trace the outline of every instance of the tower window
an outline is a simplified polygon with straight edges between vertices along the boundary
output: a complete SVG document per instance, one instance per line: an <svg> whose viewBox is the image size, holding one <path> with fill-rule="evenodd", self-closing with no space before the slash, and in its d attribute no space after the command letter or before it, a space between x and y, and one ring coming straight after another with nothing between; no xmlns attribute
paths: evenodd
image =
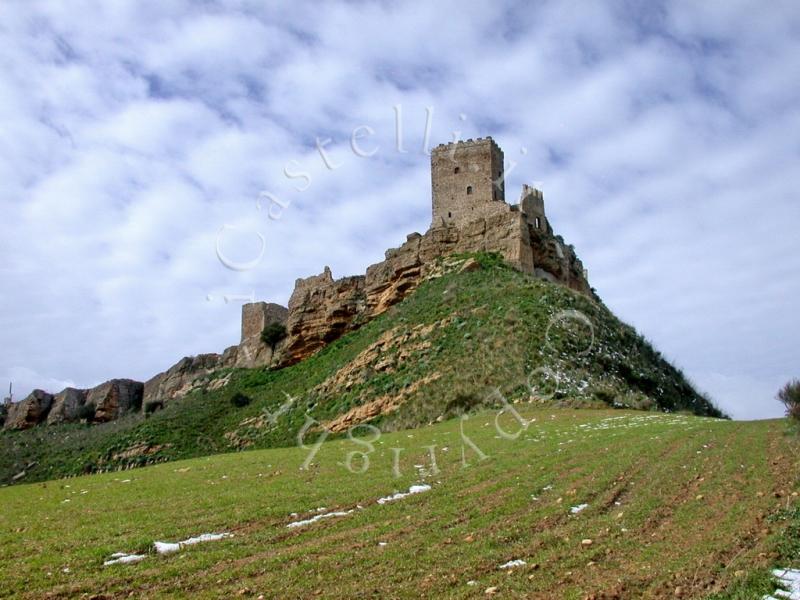
<svg viewBox="0 0 800 600"><path fill-rule="evenodd" d="M448 218L451 218L452 217L452 213L450 212L448 212Z"/></svg>
<svg viewBox="0 0 800 600"><path fill-rule="evenodd" d="M535 225L537 229L541 229L540 221L540 217L536 217L535 220Z"/></svg>
<svg viewBox="0 0 800 600"><path fill-rule="evenodd" d="M467 186L466 191L467 195L471 195L473 190L472 186Z"/></svg>
<svg viewBox="0 0 800 600"><path fill-rule="evenodd" d="M455 167L454 170L454 174L458 174L460 171L460 167Z"/></svg>

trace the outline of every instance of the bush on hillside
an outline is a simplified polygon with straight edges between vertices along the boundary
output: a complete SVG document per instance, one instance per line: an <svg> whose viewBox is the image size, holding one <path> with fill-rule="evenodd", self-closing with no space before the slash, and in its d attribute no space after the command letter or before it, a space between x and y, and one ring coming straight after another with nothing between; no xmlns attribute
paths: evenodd
<svg viewBox="0 0 800 600"><path fill-rule="evenodd" d="M153 402L145 404L144 409L145 415L149 415L155 412L164 408L163 403L164 402L159 401Z"/></svg>
<svg viewBox="0 0 800 600"><path fill-rule="evenodd" d="M786 408L787 416L799 421L800 421L800 380L795 379L787 383L777 394L777 399L783 403Z"/></svg>
<svg viewBox="0 0 800 600"><path fill-rule="evenodd" d="M79 420L84 420L90 423L94 420L95 416L95 407L90 404L85 404L79 408L77 413Z"/></svg>
<svg viewBox="0 0 800 600"><path fill-rule="evenodd" d="M275 322L266 325L261 334L261 340L273 350L273 353L275 349L275 346L287 336L286 326L281 323Z"/></svg>
<svg viewBox="0 0 800 600"><path fill-rule="evenodd" d="M240 408L244 407L248 405L252 402L252 399L248 396L240 392L237 392L231 396L230 401L235 407Z"/></svg>

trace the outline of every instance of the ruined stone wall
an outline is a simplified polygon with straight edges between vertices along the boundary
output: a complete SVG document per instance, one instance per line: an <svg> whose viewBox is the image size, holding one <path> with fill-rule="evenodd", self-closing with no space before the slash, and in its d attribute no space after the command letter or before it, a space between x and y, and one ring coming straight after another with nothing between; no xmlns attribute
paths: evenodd
<svg viewBox="0 0 800 600"><path fill-rule="evenodd" d="M432 200L433 208L432 227L463 224L502 210L505 201L503 152L490 137L438 146L431 153Z"/></svg>
<svg viewBox="0 0 800 600"><path fill-rule="evenodd" d="M292 364L309 356L331 341L383 312L406 297L423 281L438 258L453 254L473 252L497 252L510 264L530 274L534 273L533 258L528 225L523 214L504 203L497 203L506 208L486 218L480 218L461 228L454 225L432 228L423 235L416 233L409 235L406 242L398 248L387 250L384 261L368 267L366 276L355 276L334 280L327 266L322 274L298 280L289 302L288 339L275 363L282 366Z"/></svg>
<svg viewBox="0 0 800 600"><path fill-rule="evenodd" d="M288 316L288 309L275 303L256 302L242 305L242 319L241 340L237 350L233 366L240 367L251 367L268 365L272 362L273 349L265 344L260 337L266 325L273 323L287 324Z"/></svg>
<svg viewBox="0 0 800 600"><path fill-rule="evenodd" d="M543 195L541 191L527 185L523 185L519 207L522 212L526 214L528 223L538 230L549 233L553 233L545 213Z"/></svg>

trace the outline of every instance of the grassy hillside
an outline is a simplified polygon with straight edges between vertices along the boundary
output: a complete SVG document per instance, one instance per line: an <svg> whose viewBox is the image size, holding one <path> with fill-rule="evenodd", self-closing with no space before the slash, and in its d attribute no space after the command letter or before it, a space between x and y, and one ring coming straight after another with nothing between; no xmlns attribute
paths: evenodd
<svg viewBox="0 0 800 600"><path fill-rule="evenodd" d="M230 383L218 391L195 393L154 414L133 416L101 426L69 425L0 433L0 483L24 471L26 482L248 448L291 446L309 414L316 420L310 434L325 427L337 432L365 419L387 431L411 427L501 402L532 402L558 406L628 407L719 416L719 412L704 398L633 329L617 320L604 306L566 288L526 276L507 267L495 256L479 255L482 269L458 273L465 257L449 259L451 272L423 284L416 292L396 307L295 366L275 371L260 369L217 372L213 377L230 376ZM243 402L231 403L236 393L244 396Z"/></svg>
<svg viewBox="0 0 800 600"><path fill-rule="evenodd" d="M370 450L365 444L343 439L323 443L306 470L300 470L310 451L295 447L241 452L158 465L123 473L111 473L0 489L0 597L190 598L347 598L486 597L486 589L495 588L496 597L573 598L755 598L776 589L766 573L771 565L789 566L800 561L800 510L797 503L798 438L785 435L786 421L743 422L618 410L565 410L525 407L520 410L529 427L512 440L520 425L511 415L487 411L414 430L388 433L373 441L368 463L350 452ZM208 532L230 532L234 537L183 548L174 554L156 555L151 548L154 541L176 541ZM381 505L377 499L425 483L432 489ZM116 552L145 554L139 563L102 566ZM345 513L292 529L287 524L333 511ZM526 564L503 570L499 566L518 559Z"/></svg>

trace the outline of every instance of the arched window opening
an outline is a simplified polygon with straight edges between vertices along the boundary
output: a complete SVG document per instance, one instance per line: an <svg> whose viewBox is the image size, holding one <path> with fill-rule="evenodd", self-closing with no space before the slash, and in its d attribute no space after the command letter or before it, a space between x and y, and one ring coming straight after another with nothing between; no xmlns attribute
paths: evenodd
<svg viewBox="0 0 800 600"><path fill-rule="evenodd" d="M537 229L541 229L540 218L541 217L536 217L535 220L535 225Z"/></svg>
<svg viewBox="0 0 800 600"><path fill-rule="evenodd" d="M460 171L460 167L455 167L454 170L454 174L458 174Z"/></svg>
<svg viewBox="0 0 800 600"><path fill-rule="evenodd" d="M473 190L472 186L467 186L466 191L467 195L471 195Z"/></svg>

